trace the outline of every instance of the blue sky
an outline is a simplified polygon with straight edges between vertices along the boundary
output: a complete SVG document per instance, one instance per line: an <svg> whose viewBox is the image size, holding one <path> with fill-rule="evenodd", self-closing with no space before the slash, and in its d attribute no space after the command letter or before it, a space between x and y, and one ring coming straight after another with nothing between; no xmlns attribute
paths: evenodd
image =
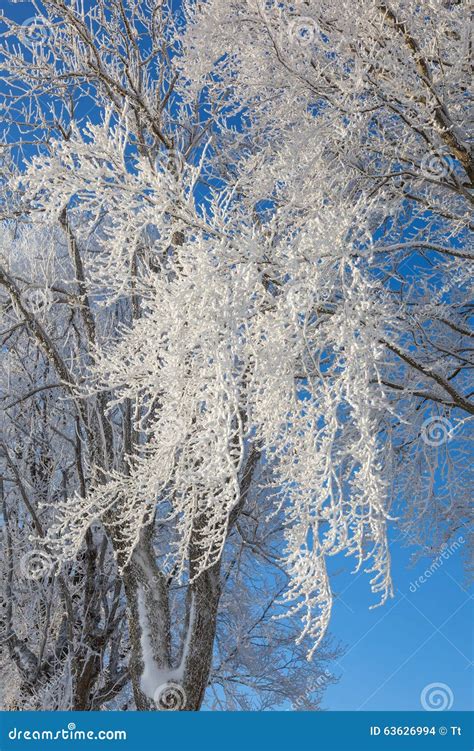
<svg viewBox="0 0 474 751"><path fill-rule="evenodd" d="M367 574L361 573L354 576L345 573L333 580L333 589L337 593L330 628L331 635L348 645L346 652L335 667L340 682L329 687L325 695L324 707L329 710L421 710L420 696L424 687L432 683L445 683L453 693L453 710L470 710L473 705L473 677L472 673L473 641L472 631L473 613L472 591L467 591L462 563L465 545L458 537L458 547L450 552L449 546L440 566L416 586L418 579L433 563L427 558L413 566L410 562L411 549L403 546L402 541L393 541L391 547L395 596L383 606L372 610L367 609L374 602L368 586Z"/></svg>
<svg viewBox="0 0 474 751"><path fill-rule="evenodd" d="M377 601L370 592L368 575L361 571L355 577L349 573L351 560L343 559L344 571L333 579L333 588L336 594L330 629L331 635L346 646L346 651L339 661L330 666L340 681L328 687L322 706L328 710L421 710L420 696L424 687L432 683L447 684L453 695L452 710L467 710L473 707L472 671L473 645L472 635L473 611L472 593L467 592L462 567L464 544L444 559L442 565L413 592L409 587L432 565L429 559L420 560L415 566L410 566L410 551L395 533L391 548L395 596L382 607L370 610L369 606ZM29 3L2 1L4 14L21 22L34 17L34 7Z"/></svg>

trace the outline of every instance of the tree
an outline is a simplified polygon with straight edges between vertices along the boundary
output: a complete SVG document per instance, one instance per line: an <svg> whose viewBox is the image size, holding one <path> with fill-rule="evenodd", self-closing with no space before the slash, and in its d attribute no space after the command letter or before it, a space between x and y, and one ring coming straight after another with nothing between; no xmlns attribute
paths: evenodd
<svg viewBox="0 0 474 751"><path fill-rule="evenodd" d="M272 202L272 232L286 231L292 243L299 242L301 264L319 263L328 263L329 273L349 273L354 266L371 287L365 304L371 314L364 327L374 323L373 340L381 346L379 386L389 406L379 423L392 507L404 515L404 532L432 554L470 520L465 457L473 408L469 382L471 363L470 299L472 255L469 245L473 181L469 81L472 74L472 10L463 2L388 3L360 2L233 3L231 12L223 1L196 4L183 66L193 72L190 88L194 92L206 81L211 99L227 85L229 109L239 110L249 126L241 145L256 151L251 178L242 177L240 185L245 200ZM325 304L331 295L320 295L319 326L343 304L350 313L343 280L331 307Z"/></svg>
<svg viewBox="0 0 474 751"><path fill-rule="evenodd" d="M314 706L321 697L301 654L324 661L335 653L323 641L330 618L332 594L325 560L342 552L372 573L371 588L383 601L392 594L386 523L402 513L406 530L417 529L422 545L436 551L467 518L466 482L450 473L463 462L462 434L474 409L469 392L468 265L472 260L467 245L473 172L467 137L468 47L464 4L416 3L259 3L254 1L185 3L178 9L156 2L100 2L86 12L80 4L51 0L32 31L8 21L4 46L9 149L20 164L17 175L5 177L5 263L0 277L6 293L8 376L18 389L7 412L8 429L28 435L27 450L3 450L15 499L20 498L35 528L38 555L46 556L62 591L69 627L75 620L67 605L71 566L80 567L81 596L88 612L88 566L98 566L90 578L103 651L88 672L79 639L73 670L75 691L86 671L92 678L80 693L86 704L117 695L130 674L136 708L173 707L199 710L210 682L232 697L232 683L248 684L264 692L266 705L280 701L282 691L268 669L275 654L288 656L303 688L311 683ZM27 480L45 506L40 520L21 475L37 471L30 451L38 452L44 489ZM44 454L23 420L43 425L35 413L44 414L50 435ZM4 503L9 572L22 523L14 530ZM253 604L252 580L261 562L266 562L261 584L269 596ZM21 671L10 610L6 634ZM289 647L298 617L304 622L295 647ZM131 648L128 669L120 645L124 638ZM28 247L42 247L28 269ZM246 692L230 699L245 706Z"/></svg>

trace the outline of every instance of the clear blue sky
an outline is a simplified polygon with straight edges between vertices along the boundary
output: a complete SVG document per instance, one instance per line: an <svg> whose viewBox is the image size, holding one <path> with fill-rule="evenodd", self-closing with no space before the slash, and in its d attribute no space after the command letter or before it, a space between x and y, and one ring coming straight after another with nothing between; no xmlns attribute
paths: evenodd
<svg viewBox="0 0 474 751"><path fill-rule="evenodd" d="M420 696L424 687L432 683L444 683L453 691L453 710L468 710L473 708L473 606L472 591L467 591L462 562L465 543L451 553L447 549L439 567L416 588L417 578L432 566L429 560L420 561L413 567L410 562L410 550L394 540L391 545L395 597L380 608L368 610L373 598L369 591L367 574L342 574L333 581L333 589L337 592L330 629L332 635L347 645L346 653L336 666L340 681L327 689L323 706L329 710L421 710Z"/></svg>

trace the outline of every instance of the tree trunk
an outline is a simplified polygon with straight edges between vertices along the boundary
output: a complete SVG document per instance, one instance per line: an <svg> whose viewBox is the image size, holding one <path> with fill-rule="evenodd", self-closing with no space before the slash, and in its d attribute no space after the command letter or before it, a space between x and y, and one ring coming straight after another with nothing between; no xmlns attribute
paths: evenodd
<svg viewBox="0 0 474 751"><path fill-rule="evenodd" d="M201 574L190 586L188 593L188 601L187 632L184 647L184 669L182 682L186 703L183 709L194 711L199 710L203 701L212 665L213 649L216 631L218 607L221 593L220 574L220 561Z"/></svg>
<svg viewBox="0 0 474 751"><path fill-rule="evenodd" d="M131 560L124 573L124 586L127 599L129 632L131 648L131 654L129 667L137 710L156 710L155 694L160 688L160 670L165 680L170 668L171 639L170 634L170 618L168 592L165 578L156 565L152 542L152 528L148 527L142 531L139 542L134 551ZM153 685L156 677L157 686Z"/></svg>

